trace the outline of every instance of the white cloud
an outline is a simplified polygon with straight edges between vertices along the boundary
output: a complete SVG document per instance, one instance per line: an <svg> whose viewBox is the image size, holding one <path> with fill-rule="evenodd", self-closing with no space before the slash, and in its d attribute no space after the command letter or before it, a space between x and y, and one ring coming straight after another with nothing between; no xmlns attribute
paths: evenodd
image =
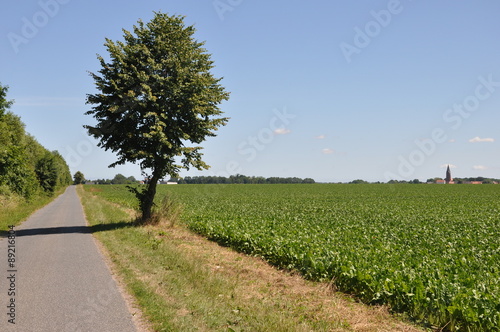
<svg viewBox="0 0 500 332"><path fill-rule="evenodd" d="M451 139L447 142L451 143L455 143L456 141L456 139Z"/></svg>
<svg viewBox="0 0 500 332"><path fill-rule="evenodd" d="M291 131L285 128L279 128L275 130L274 129L274 133L278 135L284 135L290 133Z"/></svg>
<svg viewBox="0 0 500 332"><path fill-rule="evenodd" d="M325 139L326 137L326 135L320 135L315 137L317 139Z"/></svg>
<svg viewBox="0 0 500 332"><path fill-rule="evenodd" d="M322 150L322 153L325 154L333 154L335 151L334 150L329 148L326 148Z"/></svg>
<svg viewBox="0 0 500 332"><path fill-rule="evenodd" d="M477 136L473 138L468 141L472 143L487 142L492 142L496 141L492 138L481 138Z"/></svg>
<svg viewBox="0 0 500 332"><path fill-rule="evenodd" d="M488 169L488 167L481 165L474 165L472 168L475 170L484 170Z"/></svg>

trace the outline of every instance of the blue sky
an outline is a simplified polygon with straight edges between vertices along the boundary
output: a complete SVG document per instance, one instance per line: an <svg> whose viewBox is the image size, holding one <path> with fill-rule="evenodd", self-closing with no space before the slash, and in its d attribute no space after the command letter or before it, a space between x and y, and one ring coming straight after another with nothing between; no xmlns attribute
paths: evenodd
<svg viewBox="0 0 500 332"><path fill-rule="evenodd" d="M80 169L88 179L111 178L117 173L141 178L141 171L135 164L108 169L115 157L97 147L96 142L87 136L82 126L93 123L93 118L83 115L90 108L85 103L86 94L95 92L93 81L86 71L97 72L100 67L95 54L107 55L103 45L105 38L122 40L122 28L131 30L138 19L151 20L154 11L185 15L187 24L194 24L197 29L196 37L202 41L215 62L214 75L224 78L222 83L231 94L231 99L220 106L231 119L226 127L220 129L217 136L203 143L206 162L213 167L207 171L183 171L181 175L229 175L238 173L259 176L287 176L308 177L327 182L348 181L359 178L371 181L426 179L445 175L445 165L450 164L455 177L483 176L500 178L500 139L498 128L500 124L500 3L496 1L459 2L410 0L370 1L248 1L244 0L124 1L119 2L88 0L27 0L4 3L0 16L0 83L10 86L9 97L16 101L11 110L22 117L28 131L46 147L60 152L66 159L73 173Z"/></svg>

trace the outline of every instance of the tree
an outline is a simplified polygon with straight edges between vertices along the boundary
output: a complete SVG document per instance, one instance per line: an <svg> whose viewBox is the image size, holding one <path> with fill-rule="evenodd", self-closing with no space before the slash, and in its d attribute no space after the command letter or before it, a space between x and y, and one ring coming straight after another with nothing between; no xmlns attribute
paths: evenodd
<svg viewBox="0 0 500 332"><path fill-rule="evenodd" d="M35 195L38 189L33 165L30 162L30 157L26 149L27 135L25 131L25 127L20 118L8 110L13 102L6 99L8 87L0 85L0 187L4 187L13 192L25 198L30 198Z"/></svg>
<svg viewBox="0 0 500 332"><path fill-rule="evenodd" d="M44 156L38 160L35 171L41 187L47 194L52 194L59 188L68 186L71 182L71 177L69 168L60 154L56 151L51 152L47 150Z"/></svg>
<svg viewBox="0 0 500 332"><path fill-rule="evenodd" d="M127 178L122 174L118 173L120 174L116 174L114 178L111 181L112 184L127 184L128 182Z"/></svg>
<svg viewBox="0 0 500 332"><path fill-rule="evenodd" d="M68 166L62 157L57 151L51 152L38 143L34 137L26 133L24 124L19 117L7 110L13 102L6 99L6 94L8 89L0 84L0 191L14 193L27 199L31 198L40 192L40 189L47 193L52 193L57 189L68 185L71 181L71 177Z"/></svg>
<svg viewBox="0 0 500 332"><path fill-rule="evenodd" d="M79 171L78 171L73 175L74 183L75 185L82 184L86 183L84 182L86 181L83 173Z"/></svg>
<svg viewBox="0 0 500 332"><path fill-rule="evenodd" d="M2 86L0 83L0 117L4 115L8 108L9 109L13 102L6 99L7 98L8 86Z"/></svg>
<svg viewBox="0 0 500 332"><path fill-rule="evenodd" d="M229 94L219 83L222 78L216 78L209 72L214 66L210 56L203 47L204 43L194 40L195 27L189 26L185 27L183 16L170 16L156 11L154 18L146 24L139 20L132 32L124 30L124 42L107 39L105 45L110 55L110 63L98 55L102 68L98 74L91 73L99 93L87 95L87 103L93 105L91 110L85 114L94 116L98 123L94 126L85 126L91 136L99 140L98 146L117 153L118 160L109 166L123 165L127 162L138 163L145 174L148 169L151 173L150 180L143 190L132 189L139 200L143 223L151 218L151 211L158 181L166 176L178 177L180 169L193 167L200 170L210 167L202 160L200 143L210 136L214 136L217 129L227 123L228 118L222 117L218 105L229 98Z"/></svg>
<svg viewBox="0 0 500 332"><path fill-rule="evenodd" d="M35 171L41 187L45 192L49 193L53 193L57 185L57 179L58 175L57 172L56 163L54 157L51 153L47 151L44 157L40 159L37 163L36 169Z"/></svg>
<svg viewBox="0 0 500 332"><path fill-rule="evenodd" d="M116 174L114 178L111 180L111 184L132 184L137 183L137 181L133 176L127 177L121 174Z"/></svg>
<svg viewBox="0 0 500 332"><path fill-rule="evenodd" d="M54 159L57 172L57 180L56 184L57 188L61 188L69 186L72 182L72 179L69 167L64 159L58 151L54 151L50 152L52 153Z"/></svg>

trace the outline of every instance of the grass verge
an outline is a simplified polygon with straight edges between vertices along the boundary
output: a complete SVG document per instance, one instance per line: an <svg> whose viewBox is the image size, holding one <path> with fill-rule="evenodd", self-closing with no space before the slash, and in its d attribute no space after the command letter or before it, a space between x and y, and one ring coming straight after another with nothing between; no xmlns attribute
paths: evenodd
<svg viewBox="0 0 500 332"><path fill-rule="evenodd" d="M356 303L345 296L333 292L327 284L308 282L298 276L274 269L260 259L243 255L222 247L190 232L181 225L167 227L163 225L135 227L132 222L134 215L116 203L111 203L86 191L80 185L78 192L82 199L87 219L95 236L105 247L114 265L114 269L125 283L128 291L134 297L154 331L419 331L412 326L399 322L389 315L385 307L369 307Z"/></svg>
<svg viewBox="0 0 500 332"><path fill-rule="evenodd" d="M18 197L12 196L7 197L0 195L0 231L6 231L9 225L18 225L28 218L32 213L46 205L52 201L65 191L66 188L62 188L51 196L41 195L31 199L30 201L26 201L23 199Z"/></svg>

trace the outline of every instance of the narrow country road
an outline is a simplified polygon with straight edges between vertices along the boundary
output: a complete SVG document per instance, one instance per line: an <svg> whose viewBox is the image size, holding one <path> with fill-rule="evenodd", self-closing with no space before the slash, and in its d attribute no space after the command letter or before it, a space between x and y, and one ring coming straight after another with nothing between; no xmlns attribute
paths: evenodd
<svg viewBox="0 0 500 332"><path fill-rule="evenodd" d="M125 302L86 224L82 208L74 186L71 186L60 196L51 203L31 216L26 222L15 228L15 239L5 237L0 240L0 272L2 277L0 281L0 331L45 332L85 332L89 331L102 332L126 332L137 331ZM15 257L11 257L11 266L9 266L9 253L14 254L15 247Z"/></svg>

